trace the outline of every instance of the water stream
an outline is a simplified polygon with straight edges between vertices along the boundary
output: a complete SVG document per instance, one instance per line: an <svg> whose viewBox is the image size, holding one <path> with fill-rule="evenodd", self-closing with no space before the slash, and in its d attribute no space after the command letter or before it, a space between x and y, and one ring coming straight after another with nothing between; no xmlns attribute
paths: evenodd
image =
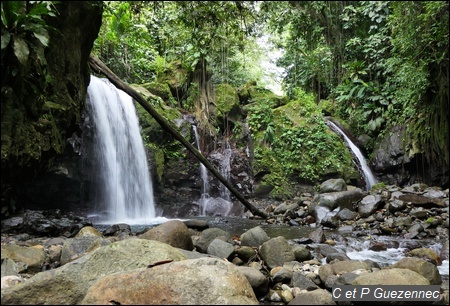
<svg viewBox="0 0 450 306"><path fill-rule="evenodd" d="M147 223L156 218L153 190L146 153L141 136L136 110L131 97L123 91L117 89L109 80L91 76L91 81L88 87L87 100L87 115L85 119L85 126L90 126L93 137L92 146L89 150L94 166L91 172L98 182L95 187L96 199L96 207L90 216L96 218L96 222L112 224L121 222L130 224Z"/></svg>
<svg viewBox="0 0 450 306"><path fill-rule="evenodd" d="M230 191L221 183L218 197L214 197L210 195L208 176L208 172L204 164L199 161L202 184L201 196L199 201L201 216L229 216L233 209L234 205L230 198ZM228 180L230 179L230 174L231 166L230 164L232 151L227 141L226 146L222 153L213 153L218 155L214 157L221 161L218 170L223 177ZM200 137L197 128L194 124L193 129L197 148L201 154Z"/></svg>
<svg viewBox="0 0 450 306"><path fill-rule="evenodd" d="M376 184L377 180L374 175L370 168L367 164L364 156L360 150L351 140L336 124L329 120L326 121L330 128L332 130L343 137L351 151L358 161L357 165L366 182L366 190L370 190L372 186Z"/></svg>

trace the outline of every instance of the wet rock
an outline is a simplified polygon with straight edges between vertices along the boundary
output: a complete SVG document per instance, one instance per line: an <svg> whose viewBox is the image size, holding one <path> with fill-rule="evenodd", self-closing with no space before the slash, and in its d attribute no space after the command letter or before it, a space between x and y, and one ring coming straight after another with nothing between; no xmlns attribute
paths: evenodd
<svg viewBox="0 0 450 306"><path fill-rule="evenodd" d="M309 238L313 241L317 243L321 243L325 242L326 238L323 230L321 227L316 230L312 232L309 234Z"/></svg>
<svg viewBox="0 0 450 306"><path fill-rule="evenodd" d="M129 234L131 234L131 229L130 225L123 223L117 223L119 224L115 224L105 230L103 234L106 236L117 236L122 233Z"/></svg>

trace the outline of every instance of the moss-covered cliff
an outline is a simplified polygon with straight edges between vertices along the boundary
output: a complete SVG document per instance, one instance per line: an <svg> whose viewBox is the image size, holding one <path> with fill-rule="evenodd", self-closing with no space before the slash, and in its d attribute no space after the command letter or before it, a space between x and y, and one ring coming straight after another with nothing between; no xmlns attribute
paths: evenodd
<svg viewBox="0 0 450 306"><path fill-rule="evenodd" d="M23 27L14 28L14 20L9 24L2 23L1 129L2 215L10 213L24 206L19 197L20 187L33 179L40 171L49 167L53 157L62 152L67 144L67 139L78 131L82 111L85 105L86 92L90 77L88 58L100 28L102 20L102 3L97 1L61 1L52 8L52 13L43 13L39 15L30 4L24 1L22 6L13 8L24 18L15 22L27 22L32 26L36 16L42 19L33 28L20 32ZM3 43L6 36L10 37L10 43L5 47ZM19 37L28 43L20 43Z"/></svg>

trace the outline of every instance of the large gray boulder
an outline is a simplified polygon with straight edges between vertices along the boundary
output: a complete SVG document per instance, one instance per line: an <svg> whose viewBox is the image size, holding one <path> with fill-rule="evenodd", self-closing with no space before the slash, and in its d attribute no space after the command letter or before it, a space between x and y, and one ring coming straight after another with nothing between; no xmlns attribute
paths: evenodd
<svg viewBox="0 0 450 306"><path fill-rule="evenodd" d="M129 272L124 272L106 276L100 279L91 286L81 304L86 305L106 305L112 302L124 305L160 305L164 304L191 305L258 305L259 303L247 278L232 264L221 259L204 257L202 258L173 262Z"/></svg>
<svg viewBox="0 0 450 306"><path fill-rule="evenodd" d="M89 287L98 279L106 275L118 272L132 271L141 268L145 268L150 265L163 261L179 261L187 258L178 250L166 244L153 240L149 240L134 238L119 241L106 246L101 247L86 255L74 261L68 263L56 269L40 272L24 282L10 288L2 289L1 294L2 305L15 304L23 305L28 304L34 305L45 304L55 305L62 304L79 304L83 299Z"/></svg>

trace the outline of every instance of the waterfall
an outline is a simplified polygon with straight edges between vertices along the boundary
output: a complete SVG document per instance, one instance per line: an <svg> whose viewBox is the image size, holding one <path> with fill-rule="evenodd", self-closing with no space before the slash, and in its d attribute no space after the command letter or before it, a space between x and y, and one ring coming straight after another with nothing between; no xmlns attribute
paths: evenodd
<svg viewBox="0 0 450 306"><path fill-rule="evenodd" d="M227 181L231 180L230 179L231 167L231 157L232 151L228 141L227 139L225 146L225 149L223 153L223 157L221 161L220 168L220 172ZM220 197L229 202L230 202L230 192L228 188L227 189L225 185L221 184L220 187Z"/></svg>
<svg viewBox="0 0 450 306"><path fill-rule="evenodd" d="M217 215L224 216L228 216L233 207L233 204L230 200L230 192L226 186L222 184L220 186L220 197L210 197L209 191L208 173L206 168L200 161L200 169L202 184L201 196L199 202L201 216ZM222 156L215 156L221 161L219 171L225 179L229 180L230 176L230 169L231 149L228 142L226 142L226 148ZM198 151L201 153L200 143L200 139L196 125L192 125L193 130ZM219 152L214 154L220 154Z"/></svg>
<svg viewBox="0 0 450 306"><path fill-rule="evenodd" d="M202 213L202 215L205 215L206 211L205 210L207 205L206 204L209 198L209 190L208 173L207 169L203 163L199 162L200 166L200 171L202 183L201 195L200 202L200 206ZM194 133L196 145L199 152L201 153L200 139L196 125L192 125L192 126Z"/></svg>
<svg viewBox="0 0 450 306"><path fill-rule="evenodd" d="M336 124L329 120L326 120L327 123L333 131L337 133L343 137L346 142L348 147L349 147L356 158L357 158L359 166L366 183L366 190L370 190L373 185L377 183L377 180L369 167L366 162L365 158L360 150L351 140Z"/></svg>
<svg viewBox="0 0 450 306"><path fill-rule="evenodd" d="M116 88L109 80L91 76L91 81L88 87L87 98L87 113L84 124L92 128L93 140L92 155L94 165L93 170L99 181L96 190L98 194L96 201L97 211L101 223L112 224L118 223L139 224L149 223L150 219L155 218L155 212L153 190L146 153L142 139L136 110L131 97L124 92Z"/></svg>

